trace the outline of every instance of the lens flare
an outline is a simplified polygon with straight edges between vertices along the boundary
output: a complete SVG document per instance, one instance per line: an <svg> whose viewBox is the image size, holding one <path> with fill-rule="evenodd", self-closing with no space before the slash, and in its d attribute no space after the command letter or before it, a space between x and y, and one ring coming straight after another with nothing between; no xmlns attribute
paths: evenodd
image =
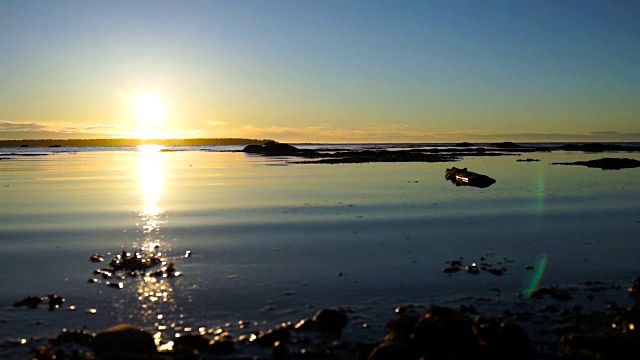
<svg viewBox="0 0 640 360"><path fill-rule="evenodd" d="M528 298L533 294L538 287L542 279L545 270L547 265L547 255L541 255L539 259L532 278L527 288L523 291L523 295Z"/></svg>

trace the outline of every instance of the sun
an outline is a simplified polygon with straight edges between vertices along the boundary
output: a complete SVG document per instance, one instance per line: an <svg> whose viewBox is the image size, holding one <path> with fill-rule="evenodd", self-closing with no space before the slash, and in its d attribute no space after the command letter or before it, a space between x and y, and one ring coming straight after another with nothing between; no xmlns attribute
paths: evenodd
<svg viewBox="0 0 640 360"><path fill-rule="evenodd" d="M135 97L131 100L137 119L142 126L157 126L163 122L166 114L166 111L164 103L158 95L150 93L142 94Z"/></svg>

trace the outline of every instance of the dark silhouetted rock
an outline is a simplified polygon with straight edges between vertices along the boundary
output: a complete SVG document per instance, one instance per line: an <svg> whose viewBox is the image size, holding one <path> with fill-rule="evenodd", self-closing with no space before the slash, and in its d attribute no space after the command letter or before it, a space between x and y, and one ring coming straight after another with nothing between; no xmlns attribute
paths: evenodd
<svg viewBox="0 0 640 360"><path fill-rule="evenodd" d="M187 347L187 348L200 351L200 352L208 350L211 339L210 339L203 335L197 334L186 334L174 339L174 348L179 347Z"/></svg>
<svg viewBox="0 0 640 360"><path fill-rule="evenodd" d="M68 344L74 344L88 346L93 337L93 335L85 329L75 330L71 330L63 329L58 335L50 339L49 340L50 344L58 346Z"/></svg>
<svg viewBox="0 0 640 360"><path fill-rule="evenodd" d="M455 147L472 147L477 146L473 144L468 142L462 142L460 143L455 144Z"/></svg>
<svg viewBox="0 0 640 360"><path fill-rule="evenodd" d="M454 309L432 305L418 322L415 327L411 341L414 349L428 358L448 358L459 359L472 358L477 351L477 343L472 330L472 323L459 311Z"/></svg>
<svg viewBox="0 0 640 360"><path fill-rule="evenodd" d="M640 151L640 147L636 146L628 146L617 144L588 143L586 144L566 144L559 147L560 150L571 151L594 152L620 151L633 152Z"/></svg>
<svg viewBox="0 0 640 360"><path fill-rule="evenodd" d="M251 342L263 346L273 346L277 343L285 343L289 341L290 336L290 332L289 327L283 326L278 328L269 330L265 332L262 332L256 335L256 338Z"/></svg>
<svg viewBox="0 0 640 360"><path fill-rule="evenodd" d="M39 297L31 296L31 295L26 297L21 300L14 303L12 307L18 307L25 306L31 309L33 309L37 308L39 304L43 302L43 299Z"/></svg>
<svg viewBox="0 0 640 360"><path fill-rule="evenodd" d="M287 144L281 143L274 141L268 141L261 145L247 145L242 151L246 153L257 154L268 156L296 156L311 155L316 154L316 151L307 149L300 149L294 146Z"/></svg>
<svg viewBox="0 0 640 360"><path fill-rule="evenodd" d="M490 186L496 182L495 180L485 175L480 174L469 171L465 168L461 169L455 167L450 168L445 170L445 178L450 181L457 186L470 186L474 187L485 188Z"/></svg>
<svg viewBox="0 0 640 360"><path fill-rule="evenodd" d="M520 145L517 144L512 142L503 142L499 143L494 143L490 145L497 148L506 149L520 148Z"/></svg>
<svg viewBox="0 0 640 360"><path fill-rule="evenodd" d="M640 161L638 160L626 158L601 158L601 159L585 161L570 162L566 162L552 163L554 165L577 165L584 166L592 168L599 168L603 170L618 170L628 168L633 168L640 167Z"/></svg>
<svg viewBox="0 0 640 360"><path fill-rule="evenodd" d="M98 333L91 341L90 347L98 358L111 358L115 359L119 356L123 357L127 355L120 354L152 354L158 352L152 335L145 331L132 325L126 324L120 324Z"/></svg>
<svg viewBox="0 0 640 360"><path fill-rule="evenodd" d="M344 312L336 310L330 309L324 309L318 311L311 320L319 325L322 332L335 333L340 333L342 329L347 325L348 321L348 316Z"/></svg>
<svg viewBox="0 0 640 360"><path fill-rule="evenodd" d="M348 316L342 311L330 309L324 309L317 312L312 319L305 319L301 320L295 325L295 329L302 332L310 332L319 333L329 337L340 337L342 330L348 323Z"/></svg>
<svg viewBox="0 0 640 360"><path fill-rule="evenodd" d="M65 299L60 296L56 294L49 294L47 295L49 311L52 311L62 306L62 305L65 301Z"/></svg>

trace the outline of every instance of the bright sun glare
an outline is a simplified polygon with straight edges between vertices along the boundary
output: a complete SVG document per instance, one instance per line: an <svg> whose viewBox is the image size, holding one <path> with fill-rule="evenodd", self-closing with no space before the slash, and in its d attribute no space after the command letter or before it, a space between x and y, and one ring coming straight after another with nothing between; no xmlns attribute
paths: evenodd
<svg viewBox="0 0 640 360"><path fill-rule="evenodd" d="M165 107L161 98L154 94L141 94L132 99L132 103L139 123L144 126L152 126L160 124L164 120L165 114Z"/></svg>

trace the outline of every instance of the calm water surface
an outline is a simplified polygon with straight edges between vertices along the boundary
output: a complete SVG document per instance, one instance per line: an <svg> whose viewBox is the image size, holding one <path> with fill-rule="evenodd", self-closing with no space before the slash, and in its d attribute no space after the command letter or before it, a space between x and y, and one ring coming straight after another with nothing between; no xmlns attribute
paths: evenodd
<svg viewBox="0 0 640 360"><path fill-rule="evenodd" d="M244 320L266 328L283 321L296 321L326 307L350 307L354 326L367 322L372 337L379 337L396 304L455 301L466 296L494 296L497 288L503 297L516 297L530 285L532 274L524 269L545 257L548 261L541 284L570 284L593 280L627 280L640 273L638 260L640 220L640 169L613 171L549 164L558 161L574 161L606 157L599 154L564 152L525 154L541 162L516 162L517 156L467 158L457 163L405 163L329 165L287 165L287 158L271 159L230 152L179 151L162 153L154 146L138 149L66 152L36 157L22 157L0 161L0 276L1 292L0 339L53 335L63 327L97 330L121 322L130 322L158 332L164 339L202 327L209 329ZM183 274L175 279L137 277L125 279L123 290L86 282L101 265L87 261L96 252L108 260L123 250L154 249L155 245ZM504 276L456 274L451 276L441 273L446 261L461 258L470 263L483 257L508 269ZM464 167L494 177L498 182L487 189L457 187L443 179L445 167ZM59 293L77 310L13 309L11 304L29 294L40 295ZM639 157L634 154L606 154L611 157Z"/></svg>

